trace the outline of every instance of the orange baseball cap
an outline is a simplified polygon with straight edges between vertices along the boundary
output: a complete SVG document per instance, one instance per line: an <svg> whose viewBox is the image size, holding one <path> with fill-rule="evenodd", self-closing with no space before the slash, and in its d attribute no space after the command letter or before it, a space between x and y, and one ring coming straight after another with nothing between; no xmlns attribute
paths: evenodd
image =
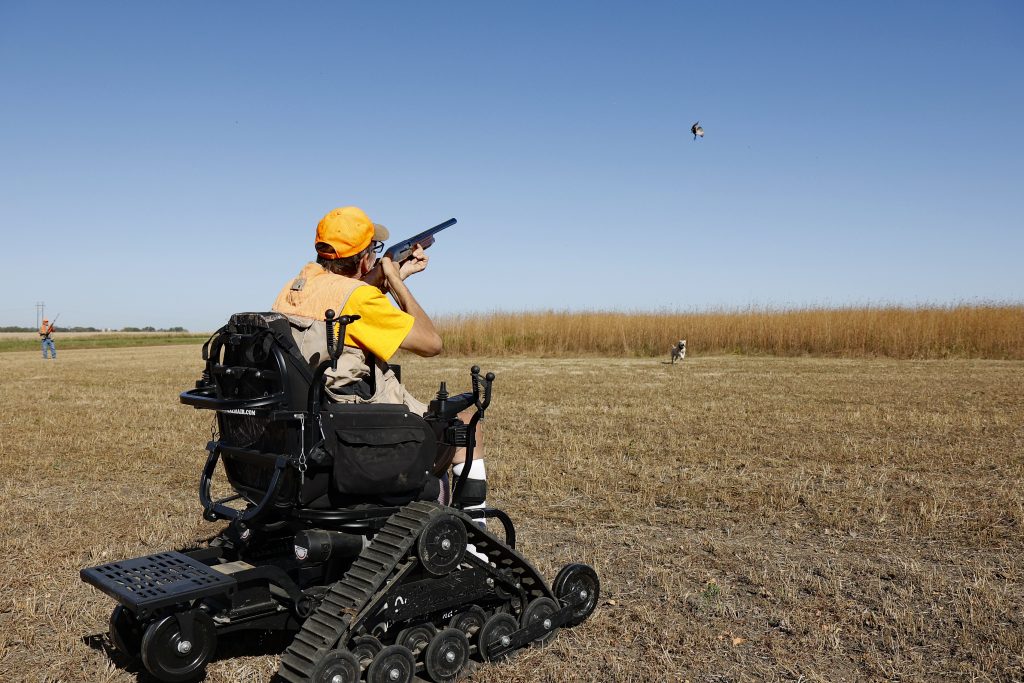
<svg viewBox="0 0 1024 683"><path fill-rule="evenodd" d="M389 238L389 232L384 226L373 223L359 207L349 206L334 209L325 215L318 224L314 245L320 257L330 260L356 255L365 249L374 240L384 242ZM333 251L323 251L323 245L329 246Z"/></svg>

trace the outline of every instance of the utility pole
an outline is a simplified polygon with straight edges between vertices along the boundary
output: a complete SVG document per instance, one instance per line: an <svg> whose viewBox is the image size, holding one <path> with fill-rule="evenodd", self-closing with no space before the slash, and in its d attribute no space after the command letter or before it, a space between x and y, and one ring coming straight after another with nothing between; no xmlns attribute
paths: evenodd
<svg viewBox="0 0 1024 683"><path fill-rule="evenodd" d="M38 329L40 328L45 315L45 302L37 301L35 305L36 311L36 324L35 328Z"/></svg>

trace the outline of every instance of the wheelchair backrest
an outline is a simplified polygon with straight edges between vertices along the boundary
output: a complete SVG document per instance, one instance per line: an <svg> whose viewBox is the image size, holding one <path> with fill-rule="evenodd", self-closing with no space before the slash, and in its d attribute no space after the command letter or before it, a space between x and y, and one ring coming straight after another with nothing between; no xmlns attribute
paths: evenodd
<svg viewBox="0 0 1024 683"><path fill-rule="evenodd" d="M204 346L205 371L196 388L180 395L183 403L216 411L219 437L209 445L218 453L232 488L250 501L268 499L267 512L276 510L275 518L295 510L333 508L359 503L402 504L423 496L436 497L436 483L430 471L437 451L434 429L419 415L413 414L403 405L379 404L349 404L309 405L320 393L309 390L318 377L295 343L288 318L278 313L236 313ZM290 464L282 476L273 476L284 457Z"/></svg>
<svg viewBox="0 0 1024 683"><path fill-rule="evenodd" d="M247 402L251 408L272 406L279 409L294 410L306 409L312 371L294 344L287 318L279 313L240 313L232 315L228 324L223 327L204 345L203 357L206 362L204 377L214 385L218 399L235 403Z"/></svg>

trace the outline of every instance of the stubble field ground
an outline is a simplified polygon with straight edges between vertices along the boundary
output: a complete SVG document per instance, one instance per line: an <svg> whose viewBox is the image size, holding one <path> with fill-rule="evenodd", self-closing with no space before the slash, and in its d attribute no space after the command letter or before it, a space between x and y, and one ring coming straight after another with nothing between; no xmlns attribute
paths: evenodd
<svg viewBox="0 0 1024 683"><path fill-rule="evenodd" d="M463 389L472 361L498 373L493 407L488 416L491 503L505 509L517 523L521 549L549 579L567 561L595 565L604 583L601 605L589 622L506 664L480 667L471 678L480 683L504 681L1024 681L1024 400L1024 362L957 360L934 361L698 356L674 366L657 359L404 358L405 376L414 393L426 398L443 378ZM77 579L80 567L190 544L220 528L201 521L195 492L211 415L178 405L177 393L193 383L201 367L196 346L64 351L55 363L28 352L0 355L0 681L145 681L86 641L104 631L113 602ZM235 639L225 649L235 656L211 663L208 682L268 681L278 665L273 640Z"/></svg>

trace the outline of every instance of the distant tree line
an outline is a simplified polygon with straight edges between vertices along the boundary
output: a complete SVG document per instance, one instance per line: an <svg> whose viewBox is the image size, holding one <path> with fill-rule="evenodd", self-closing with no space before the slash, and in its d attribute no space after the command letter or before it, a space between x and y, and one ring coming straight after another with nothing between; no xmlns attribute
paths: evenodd
<svg viewBox="0 0 1024 683"><path fill-rule="evenodd" d="M166 332L170 333L179 332L189 332L186 328L179 326L164 328L156 328L152 326L141 327L124 327L119 330L102 329L90 326L78 326L68 327L57 325L56 332ZM13 326L0 326L0 333L17 332L36 332L36 328L31 327Z"/></svg>
<svg viewBox="0 0 1024 683"><path fill-rule="evenodd" d="M125 327L120 330L122 332L187 332L188 330L183 327L178 326L167 328L155 328L151 326L141 327L142 328L134 327Z"/></svg>

